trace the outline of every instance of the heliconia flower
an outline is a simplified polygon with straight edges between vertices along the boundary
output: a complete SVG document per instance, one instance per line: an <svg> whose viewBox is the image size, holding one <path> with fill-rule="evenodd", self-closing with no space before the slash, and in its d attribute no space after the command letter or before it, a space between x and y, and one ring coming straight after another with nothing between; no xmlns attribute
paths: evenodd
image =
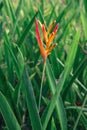
<svg viewBox="0 0 87 130"><path fill-rule="evenodd" d="M54 39L56 35L56 33L58 29L58 24L56 25L52 33L50 34L51 31L56 22L55 20L50 26L46 32L46 29L45 24L41 24L41 22L40 21L36 19L35 23L36 31L36 37L38 42L39 48L40 46L40 51L43 58L44 62L46 62L46 59L47 57L55 46L57 45L55 44L51 45L51 44ZM46 43L46 47L45 48L41 39L39 30L38 25L39 23L42 29L43 34L45 43Z"/></svg>

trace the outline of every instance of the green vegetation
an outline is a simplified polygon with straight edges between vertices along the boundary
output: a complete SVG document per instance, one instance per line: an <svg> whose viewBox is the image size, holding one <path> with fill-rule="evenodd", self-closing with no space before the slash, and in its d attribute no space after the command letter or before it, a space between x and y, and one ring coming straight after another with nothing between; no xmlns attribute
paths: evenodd
<svg viewBox="0 0 87 130"><path fill-rule="evenodd" d="M87 130L87 1L85 0L40 0L2 0L0 3L0 130ZM58 23L58 30L56 33L55 39L52 41L52 45L57 44L57 46L52 49L51 53L47 57L45 63L43 60L36 36L35 23L36 19L40 21L43 25L45 23L47 29L54 20L56 20L55 27ZM43 33L41 28L38 24L40 35L44 45L42 46L45 48ZM50 50L51 46L47 49ZM49 35L50 38L51 31Z"/></svg>

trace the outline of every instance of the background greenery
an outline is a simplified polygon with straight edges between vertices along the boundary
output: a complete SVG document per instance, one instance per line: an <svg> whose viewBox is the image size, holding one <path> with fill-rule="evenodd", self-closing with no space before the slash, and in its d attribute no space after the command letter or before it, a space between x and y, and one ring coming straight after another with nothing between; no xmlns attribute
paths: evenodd
<svg viewBox="0 0 87 130"><path fill-rule="evenodd" d="M2 0L0 3L0 130L29 130L33 129L34 130L87 130L87 50L87 0L33 0ZM56 36L55 40L53 42L57 44L56 48L52 51L47 60L45 74L43 84L41 103L40 110L38 109L40 90L42 75L43 68L44 64L41 56L36 38L35 25L35 18L39 19L42 23L46 23L47 29L51 23L55 20L59 25L59 29ZM41 33L42 40L43 39L42 32Z"/></svg>

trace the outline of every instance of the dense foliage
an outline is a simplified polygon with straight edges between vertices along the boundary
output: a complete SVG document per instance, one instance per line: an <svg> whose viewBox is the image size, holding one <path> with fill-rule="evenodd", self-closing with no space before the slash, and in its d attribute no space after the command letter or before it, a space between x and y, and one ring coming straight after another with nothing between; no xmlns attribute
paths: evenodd
<svg viewBox="0 0 87 130"><path fill-rule="evenodd" d="M2 0L0 3L0 130L37 130L87 130L87 1L85 0L30 0ZM55 38L52 42L52 45L58 45L52 49L50 54L47 56L46 63L44 63L38 43L36 37L35 22L37 18L42 24L45 24L47 30L51 23L55 20L58 27ZM44 48L46 46L44 43L43 33L40 26L38 26L43 44ZM50 38L51 31L49 35Z"/></svg>

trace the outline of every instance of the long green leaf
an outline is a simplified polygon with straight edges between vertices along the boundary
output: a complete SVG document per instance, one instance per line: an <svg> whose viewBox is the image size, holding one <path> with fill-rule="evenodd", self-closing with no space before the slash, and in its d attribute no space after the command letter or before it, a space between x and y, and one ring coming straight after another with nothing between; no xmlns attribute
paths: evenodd
<svg viewBox="0 0 87 130"><path fill-rule="evenodd" d="M14 81L14 76L11 75L14 75L13 68L12 60L7 46L8 45L4 44L5 58L5 59L7 66L8 78L12 85ZM4 41L5 39L5 44L6 42L9 46L10 49L10 47L9 40L6 33L5 33L4 37L5 35Z"/></svg>
<svg viewBox="0 0 87 130"><path fill-rule="evenodd" d="M20 32L19 28L17 24L16 15L15 14L13 5L11 0L8 0L10 9L11 14L13 22L13 27L15 23L16 24L15 29L16 27L16 31L18 35L19 38L20 36Z"/></svg>
<svg viewBox="0 0 87 130"><path fill-rule="evenodd" d="M5 95L7 91L7 84L5 76L0 66L0 91L2 91Z"/></svg>
<svg viewBox="0 0 87 130"><path fill-rule="evenodd" d="M26 99L28 109L29 113L32 126L33 130L41 130L42 128L40 118L38 112L37 106L34 94L32 84L31 83L27 72L25 68L23 74L24 87Z"/></svg>
<svg viewBox="0 0 87 130"><path fill-rule="evenodd" d="M87 26L87 15L83 12L81 10L81 19L83 27L85 38L87 41L87 28L86 30Z"/></svg>
<svg viewBox="0 0 87 130"><path fill-rule="evenodd" d="M20 9L21 10L23 4L23 0L19 0L18 6L16 10L16 14L15 12L17 18L17 20L20 13Z"/></svg>
<svg viewBox="0 0 87 130"><path fill-rule="evenodd" d="M69 89L71 85L72 86L73 83L77 76L79 76L84 68L87 66L87 57L84 57L84 58L79 65L75 72L73 76L69 82L70 83L66 86L65 87L62 92L64 98L65 98L65 94L66 96Z"/></svg>
<svg viewBox="0 0 87 130"><path fill-rule="evenodd" d="M52 117L51 126L51 130L56 130L56 128L55 123L53 118Z"/></svg>
<svg viewBox="0 0 87 130"><path fill-rule="evenodd" d="M0 10L1 10L3 6L3 2L1 2L0 5Z"/></svg>
<svg viewBox="0 0 87 130"><path fill-rule="evenodd" d="M21 36L17 43L20 47L21 46L25 39L27 35L33 24L36 16L37 16L38 12L36 12L36 13L33 17L29 23L26 27Z"/></svg>
<svg viewBox="0 0 87 130"><path fill-rule="evenodd" d="M75 34L74 39L72 43L72 46L70 48L69 54L67 58L64 70L64 72L63 72L58 84L55 94L52 99L50 103L50 106L49 106L47 114L43 125L43 130L45 130L47 126L48 122L53 111L57 102L57 100L59 96L61 91L62 91L64 84L68 77L72 67L76 53L78 45L78 43L80 36L80 32L79 31ZM46 69L48 69L47 67Z"/></svg>
<svg viewBox="0 0 87 130"><path fill-rule="evenodd" d="M11 22L11 24L13 20L12 17L9 5L8 0L3 0L3 4L6 12L8 14L6 15L10 17Z"/></svg>
<svg viewBox="0 0 87 130"><path fill-rule="evenodd" d="M61 97L62 96L59 96L56 103L56 112L60 122L61 128L61 130L67 130L67 122L66 115L63 104ZM46 72L48 80L50 86L49 86L52 93L54 95L57 87L54 75L50 66L49 62L47 62L46 65Z"/></svg>
<svg viewBox="0 0 87 130"><path fill-rule="evenodd" d="M21 130L21 129L15 116L9 104L8 103L8 102L4 95L0 92L0 110L2 114L6 124L9 130Z"/></svg>
<svg viewBox="0 0 87 130"><path fill-rule="evenodd" d="M15 54L17 53L13 51L10 45L10 42L8 37L5 31L5 45L7 48L9 52L13 62L14 67L15 67L18 78L20 79L22 74L24 65L24 61L23 56L18 46L16 45L18 44L12 44L15 51L16 49L18 52L18 54Z"/></svg>
<svg viewBox="0 0 87 130"><path fill-rule="evenodd" d="M87 15L87 0L83 0L83 2L86 13Z"/></svg>

